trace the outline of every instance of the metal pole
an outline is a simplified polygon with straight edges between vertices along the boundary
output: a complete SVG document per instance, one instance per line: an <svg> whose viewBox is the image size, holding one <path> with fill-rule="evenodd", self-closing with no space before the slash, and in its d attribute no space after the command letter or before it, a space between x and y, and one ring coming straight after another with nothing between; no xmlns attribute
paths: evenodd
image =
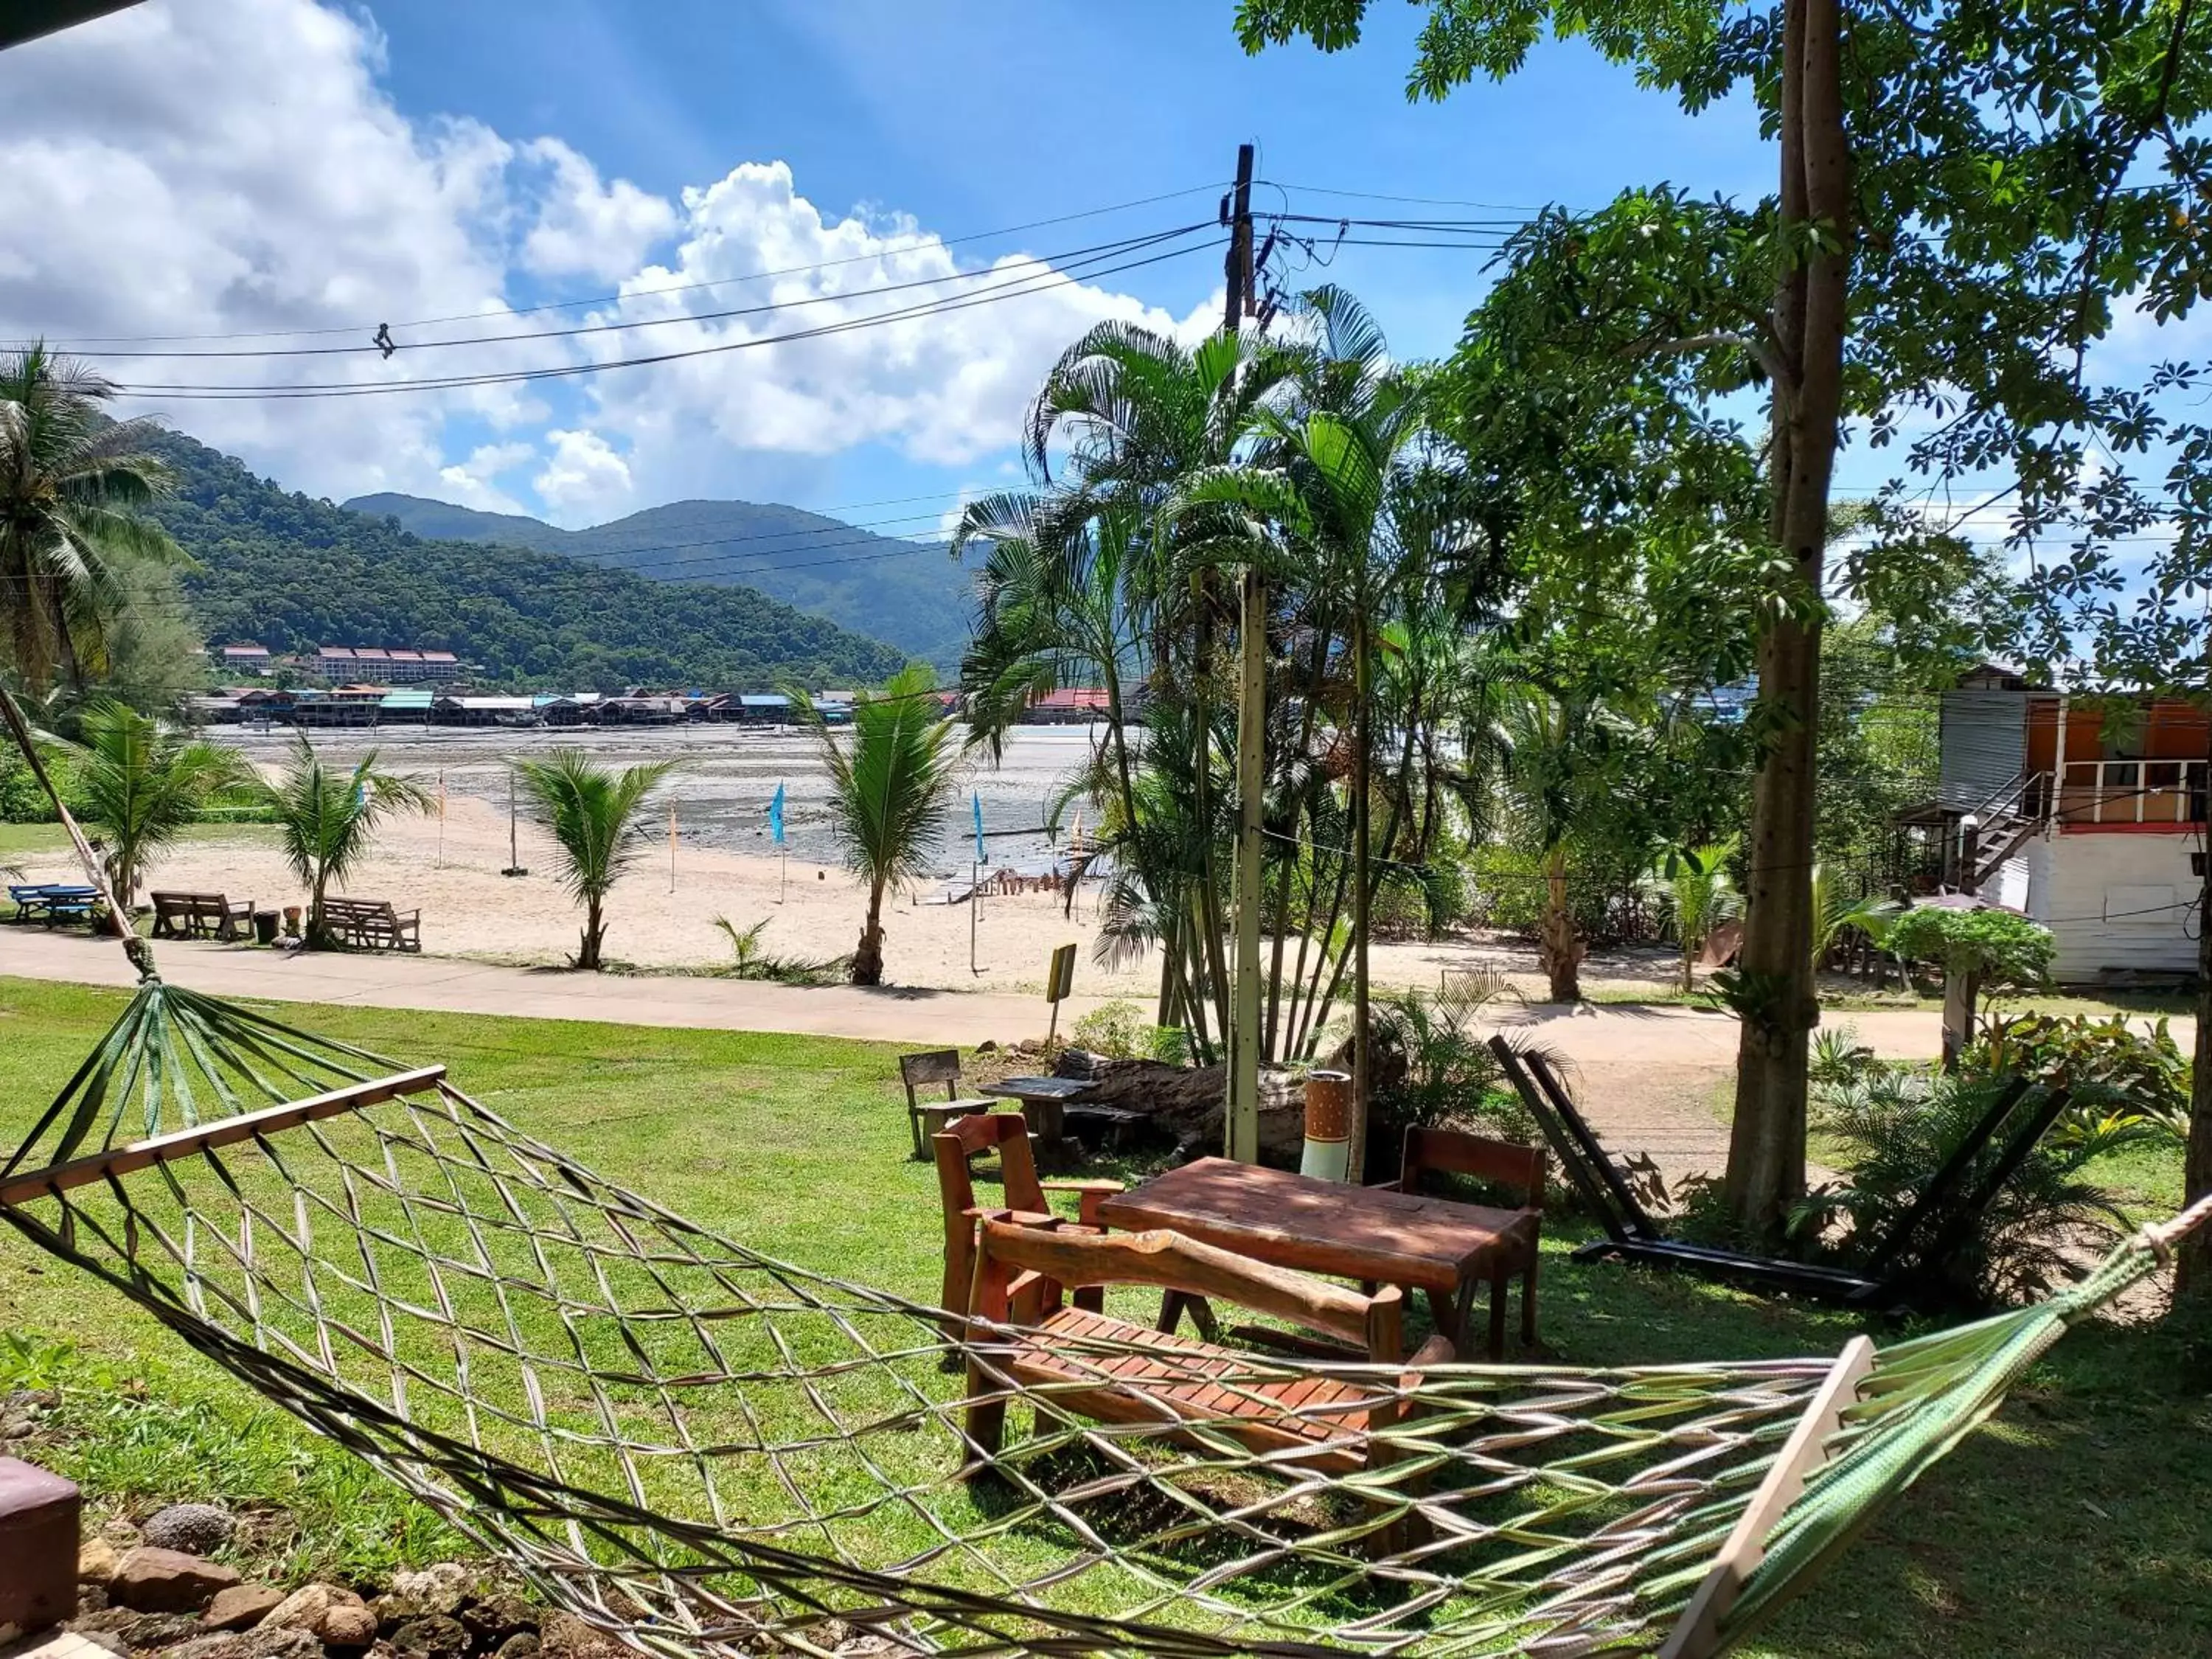
<svg viewBox="0 0 2212 1659"><path fill-rule="evenodd" d="M1225 1154L1237 1162L1258 1162L1259 1086L1261 1001L1260 922L1265 726L1266 623L1268 606L1264 577L1257 564L1248 564L1243 573L1240 624L1240 695L1237 741L1238 824L1233 866L1234 966L1225 1119ZM1249 201L1255 150L1249 143L1239 147L1228 259L1226 331L1234 336L1253 298L1253 230Z"/></svg>
<svg viewBox="0 0 2212 1659"><path fill-rule="evenodd" d="M977 964L977 924L981 902L979 884L980 862L971 860L971 887L969 897L971 920L971 975L981 972Z"/></svg>

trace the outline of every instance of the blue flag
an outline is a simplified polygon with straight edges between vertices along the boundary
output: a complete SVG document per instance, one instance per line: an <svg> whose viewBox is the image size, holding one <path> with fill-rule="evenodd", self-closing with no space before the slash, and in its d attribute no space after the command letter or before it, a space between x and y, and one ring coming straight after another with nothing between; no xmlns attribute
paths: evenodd
<svg viewBox="0 0 2212 1659"><path fill-rule="evenodd" d="M768 808L769 823L774 843L780 847L785 844L784 808L785 805L785 785L781 782Z"/></svg>
<svg viewBox="0 0 2212 1659"><path fill-rule="evenodd" d="M980 792L975 792L972 795L975 848L975 859L978 863L987 860L984 847L984 836L983 822L980 799Z"/></svg>

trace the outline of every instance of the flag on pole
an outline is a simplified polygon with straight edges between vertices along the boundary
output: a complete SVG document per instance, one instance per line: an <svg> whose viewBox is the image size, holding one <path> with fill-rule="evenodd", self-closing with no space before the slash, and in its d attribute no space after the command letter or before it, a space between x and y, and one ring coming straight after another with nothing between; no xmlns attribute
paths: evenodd
<svg viewBox="0 0 2212 1659"><path fill-rule="evenodd" d="M984 847L984 831L979 791L971 794L973 807L974 830L975 846L975 859L978 863L987 861Z"/></svg>
<svg viewBox="0 0 2212 1659"><path fill-rule="evenodd" d="M785 844L786 836L784 811L785 805L785 785L781 781L768 807L769 823L774 843L780 847Z"/></svg>

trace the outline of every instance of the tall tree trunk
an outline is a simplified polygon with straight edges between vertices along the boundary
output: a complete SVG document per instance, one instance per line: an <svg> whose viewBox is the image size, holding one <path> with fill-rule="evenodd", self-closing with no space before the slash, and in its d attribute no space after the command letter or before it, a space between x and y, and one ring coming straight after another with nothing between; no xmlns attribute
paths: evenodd
<svg viewBox="0 0 2212 1659"><path fill-rule="evenodd" d="M1580 1001L1579 964L1587 952L1578 936L1567 885L1567 855L1564 848L1555 848L1546 853L1543 867L1546 887L1543 916L1540 930L1540 957L1549 981L1549 1001L1571 1005Z"/></svg>
<svg viewBox="0 0 2212 1659"><path fill-rule="evenodd" d="M1354 741L1352 776L1353 799L1353 909L1352 947L1353 954L1353 1094L1350 1126L1346 1182L1356 1186L1362 1182L1372 1080L1369 944L1371 891L1370 878L1371 817L1370 763L1370 651L1364 611L1357 613L1353 641L1354 696Z"/></svg>
<svg viewBox="0 0 2212 1659"><path fill-rule="evenodd" d="M2209 874L2199 896L2198 969L2191 1110L2185 1165L2185 1203L2192 1203L2212 1189L2212 874ZM2212 1308L2212 1229L2198 1228L2178 1246L2174 1306L2196 1310Z"/></svg>
<svg viewBox="0 0 2212 1659"><path fill-rule="evenodd" d="M1840 20L1838 0L1790 0L1785 9L1781 110L1781 234L1786 248L1808 247L1808 226L1816 228L1822 242L1781 272L1773 314L1783 370L1774 387L1773 515L1771 527L1790 568L1758 653L1759 718L1765 738L1753 793L1745 934L1740 960L1740 1050L1726 1194L1732 1213L1757 1235L1778 1236L1789 1205L1804 1191L1809 1034L1819 1017L1811 959L1820 594L1828 490L1839 428L1850 234L1849 160L1839 85Z"/></svg>

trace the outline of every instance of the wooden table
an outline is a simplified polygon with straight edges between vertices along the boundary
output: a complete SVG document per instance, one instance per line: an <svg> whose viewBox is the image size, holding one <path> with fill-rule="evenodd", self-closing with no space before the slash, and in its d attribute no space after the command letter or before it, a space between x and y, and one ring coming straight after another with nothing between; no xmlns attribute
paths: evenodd
<svg viewBox="0 0 2212 1659"><path fill-rule="evenodd" d="M1032 1134L1048 1146L1058 1146L1066 1137L1070 1118L1088 1124L1117 1145L1121 1134L1127 1127L1139 1121L1137 1114L1109 1106L1087 1103L1084 1098L1095 1085L1088 1079L1060 1077L1015 1076L979 1088L982 1095L1018 1100Z"/></svg>
<svg viewBox="0 0 2212 1659"><path fill-rule="evenodd" d="M1426 1291L1437 1328L1466 1358L1468 1312L1474 1285L1491 1282L1490 1356L1503 1358L1506 1278L1510 1268L1535 1246L1536 1218L1527 1213L1328 1182L1209 1157L1173 1170L1103 1201L1099 1218L1117 1232L1162 1227L1270 1264L1374 1284L1391 1284ZM1171 1301L1163 1318L1170 1321L1180 1309Z"/></svg>

